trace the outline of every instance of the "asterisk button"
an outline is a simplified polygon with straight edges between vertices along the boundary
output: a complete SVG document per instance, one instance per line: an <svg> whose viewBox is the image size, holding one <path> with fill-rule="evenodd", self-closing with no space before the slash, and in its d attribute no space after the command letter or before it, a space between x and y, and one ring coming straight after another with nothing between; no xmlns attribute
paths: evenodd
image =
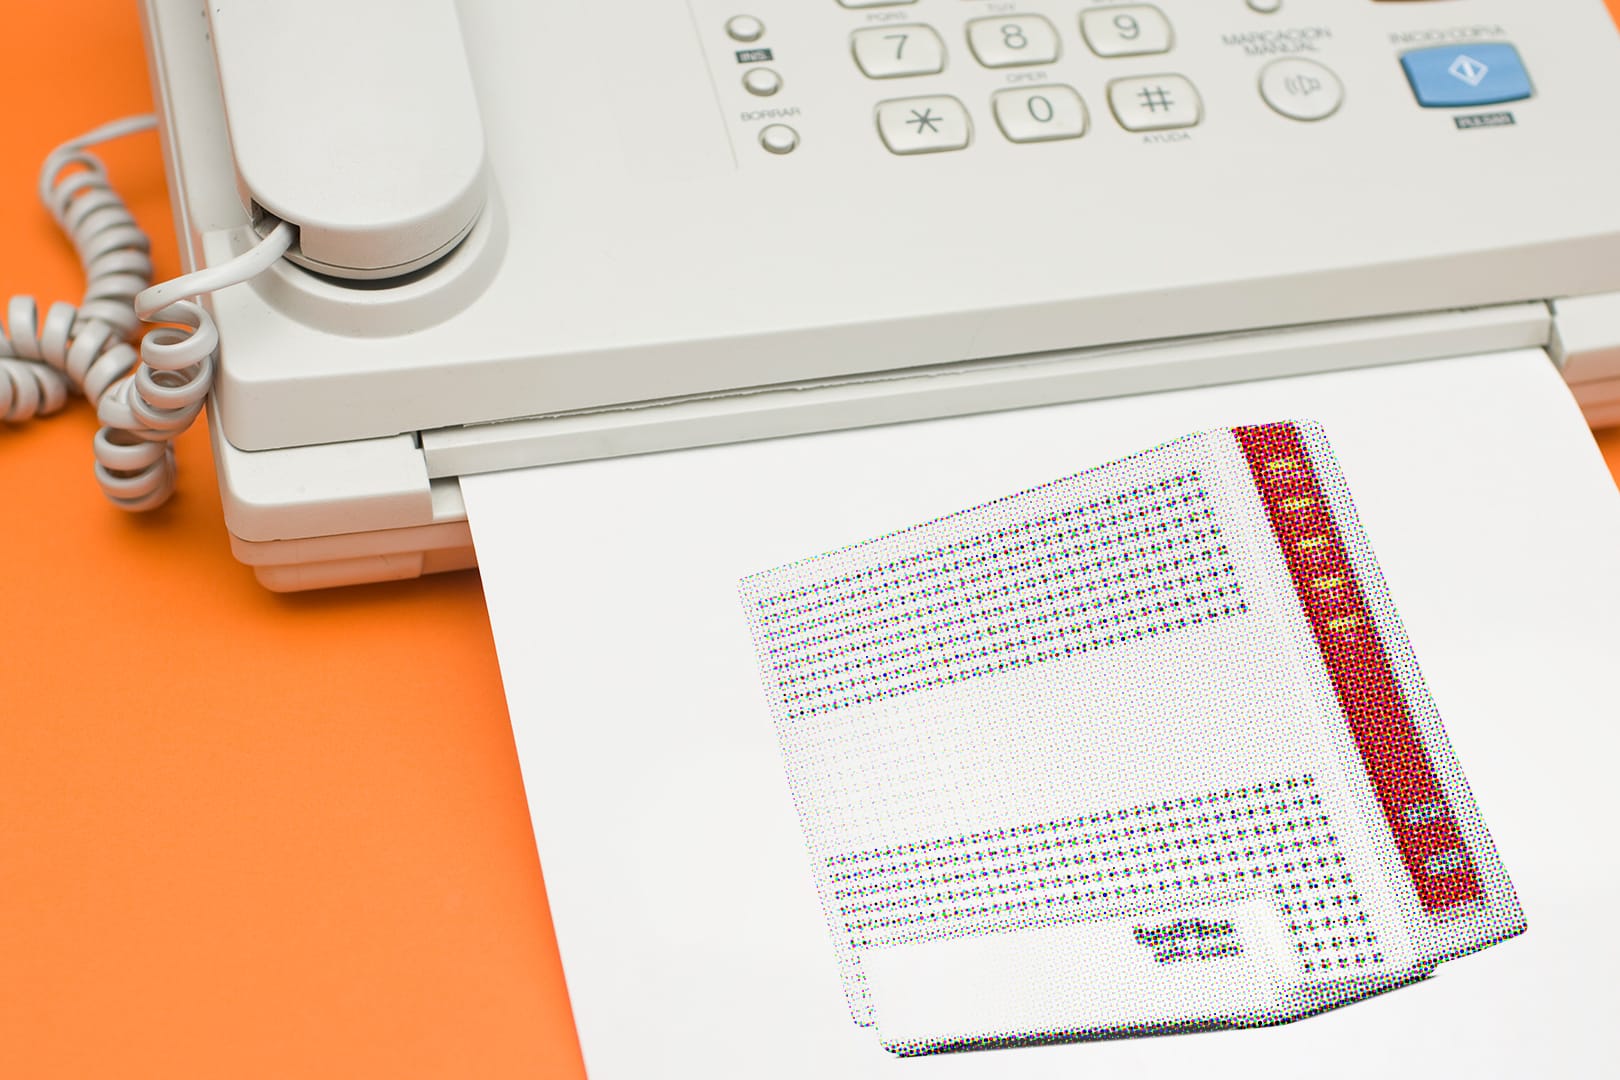
<svg viewBox="0 0 1620 1080"><path fill-rule="evenodd" d="M920 111L915 109L911 110L911 118L905 122L915 126L919 134L925 131L932 132L937 132L940 118L934 115L933 110L929 108Z"/></svg>
<svg viewBox="0 0 1620 1080"><path fill-rule="evenodd" d="M959 100L953 97L941 95L928 97L900 99L880 103L877 108L877 124L881 140L891 152L903 155L962 149L968 145L971 138L971 123L966 110Z"/></svg>

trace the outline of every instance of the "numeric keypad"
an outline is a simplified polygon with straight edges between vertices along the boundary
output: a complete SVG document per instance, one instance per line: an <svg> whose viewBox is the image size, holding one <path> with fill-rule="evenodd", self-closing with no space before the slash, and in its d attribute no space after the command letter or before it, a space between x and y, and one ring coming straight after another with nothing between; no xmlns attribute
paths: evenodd
<svg viewBox="0 0 1620 1080"><path fill-rule="evenodd" d="M1089 131L1091 118L1085 101L1074 87L1051 81L1046 73L1007 76L1014 85L991 92L988 102L995 125L1008 142L1022 144L1078 139ZM933 93L879 102L875 110L876 129L884 146L895 155L912 155L964 149L973 141L973 121L966 106L955 96ZM1196 126L1203 121L1203 104L1198 91L1184 75L1163 74L1112 79L1106 89L1108 111L1125 131L1149 133ZM852 54L860 72L873 80L935 75L945 71L947 58L944 37L927 23L881 23L852 30L850 38ZM1063 56L1063 35L1048 17L1034 13L971 17L962 25L968 50L981 67L995 69L1054 64ZM1105 58L1163 54L1172 48L1175 34L1167 17L1152 3L1112 3L1085 9L1078 16L1079 35L1093 54ZM839 0L847 7L887 6L907 0ZM750 93L766 95L766 88L750 86Z"/></svg>

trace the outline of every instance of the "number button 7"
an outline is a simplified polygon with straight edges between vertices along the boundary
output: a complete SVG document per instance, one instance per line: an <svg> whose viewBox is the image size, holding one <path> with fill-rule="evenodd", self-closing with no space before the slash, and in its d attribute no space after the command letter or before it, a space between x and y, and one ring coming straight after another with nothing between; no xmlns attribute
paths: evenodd
<svg viewBox="0 0 1620 1080"><path fill-rule="evenodd" d="M944 42L932 27L919 24L873 26L854 31L851 37L852 54L860 70L869 78L890 78L939 73L945 66Z"/></svg>

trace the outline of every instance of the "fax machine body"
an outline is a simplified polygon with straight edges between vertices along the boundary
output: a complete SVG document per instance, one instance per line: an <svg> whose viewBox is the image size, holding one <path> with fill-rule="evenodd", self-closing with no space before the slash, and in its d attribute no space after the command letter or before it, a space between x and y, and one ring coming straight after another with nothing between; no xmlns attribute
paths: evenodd
<svg viewBox="0 0 1620 1080"><path fill-rule="evenodd" d="M460 4L443 60L470 73L487 152L484 209L457 247L434 265L399 279L355 284L288 263L210 300L224 343L210 419L233 547L270 588L295 589L404 577L473 564L458 477L479 472L1228 381L1539 345L1561 360L1593 422L1620 417L1620 223L1610 178L1620 160L1620 42L1601 0L1525 6L1504 0L1405 3L1328 0L1259 12L1239 0L1159 0L1155 5L848 0L600 4ZM216 263L252 243L255 207L238 171L207 17L190 0L144 0L145 23L184 263ZM1524 94L1484 106L1424 105L1403 58L1421 49L1455 48L1461 85L1506 48L1523 67ZM1078 99L1080 136L1019 141L1009 101L1039 119L1055 101L1072 127ZM892 72L919 43L938 52L938 72ZM1033 64L993 47L1033 36L1052 54ZM1150 53L1119 49L1127 26L1158 36ZM947 120L961 124L959 145L919 148ZM388 23L354 48L387 48Z"/></svg>

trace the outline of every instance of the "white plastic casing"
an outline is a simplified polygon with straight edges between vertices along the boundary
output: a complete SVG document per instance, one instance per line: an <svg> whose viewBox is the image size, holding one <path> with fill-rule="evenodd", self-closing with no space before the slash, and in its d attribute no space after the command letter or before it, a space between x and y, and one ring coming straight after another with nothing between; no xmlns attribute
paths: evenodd
<svg viewBox="0 0 1620 1080"><path fill-rule="evenodd" d="M1556 315L1552 352L1584 413L1593 427L1620 424L1620 293L1558 300L1555 305Z"/></svg>
<svg viewBox="0 0 1620 1080"><path fill-rule="evenodd" d="M1019 0L1011 11L1048 18L1062 42L1058 60L1034 67L986 69L967 48L966 22L1010 9L981 0L845 8L834 1L638 0L610 9L588 0L426 6L458 26L430 33L400 5L260 5L275 15L216 15L227 72L222 89L204 21L190 0L145 0L148 39L186 261L211 264L243 249L255 235L238 184L269 209L301 224L306 258L384 265L401 253L334 254L319 237L360 250L388 230L341 223L385 207L397 220L417 219L369 184L388 173L359 160L364 182L322 165L359 122L413 137L462 162L428 203L452 204L481 159L489 198L462 242L430 270L396 286L355 288L287 266L211 299L225 343L217 395L220 458L379 440L424 457L429 478L533 463L534 425L560 424L576 457L929 416L902 400L940 385L935 376L1010 371L1018 393L985 395L985 408L1027 405L1048 362L1071 368L1042 391L1073 398L1282 374L1219 346L1233 335L1433 316L1476 330L1471 311L1620 291L1620 205L1609 190L1620 159L1620 40L1601 0L1530 6L1501 0L1405 3L1323 0L1262 13L1238 1L1158 0L1175 33L1169 53L1099 58L1083 43L1078 9L1059 0ZM1408 49L1465 41L1512 42L1531 73L1533 97L1488 109L1513 121L1459 127L1456 110L1421 108L1400 67ZM330 107L308 121L325 149L271 161L246 149L287 103L235 100L233 18L259 19L280 44L243 43L242 55L282 54L282 72L326 81ZM1079 138L1017 145L1000 135L989 105L996 90L1045 82L1072 86L1088 105L1091 127ZM886 150L873 119L880 101L933 94L960 99L974 124L965 150L902 157ZM1201 123L1181 132L1127 133L1108 110L1112 80L1158 74L1185 76L1203 99ZM893 23L926 23L945 43L944 71L905 79L866 79L849 55L852 32ZM1346 96L1332 116L1308 124L1278 114L1261 98L1259 73L1280 55L1306 56L1334 72ZM277 490L226 501L256 509L227 523L241 540L272 544L312 536L291 463L235 473L278 477ZM419 49L425 89L387 98L339 79L350 44L398 58ZM321 517L324 537L443 523L335 513ZM736 420L751 400L772 412L807 387L819 404L786 424ZM1331 367L1465 353L1461 337L1393 355L1370 348ZM760 99L741 80L761 63L781 76L780 91ZM760 133L774 123L797 131L792 153L767 152ZM724 27L738 13L764 23L758 41L733 41ZM450 122L475 94L488 155L472 152L477 124ZM1179 352L1200 339L1222 356L1202 366ZM459 62L472 89L440 77Z"/></svg>

